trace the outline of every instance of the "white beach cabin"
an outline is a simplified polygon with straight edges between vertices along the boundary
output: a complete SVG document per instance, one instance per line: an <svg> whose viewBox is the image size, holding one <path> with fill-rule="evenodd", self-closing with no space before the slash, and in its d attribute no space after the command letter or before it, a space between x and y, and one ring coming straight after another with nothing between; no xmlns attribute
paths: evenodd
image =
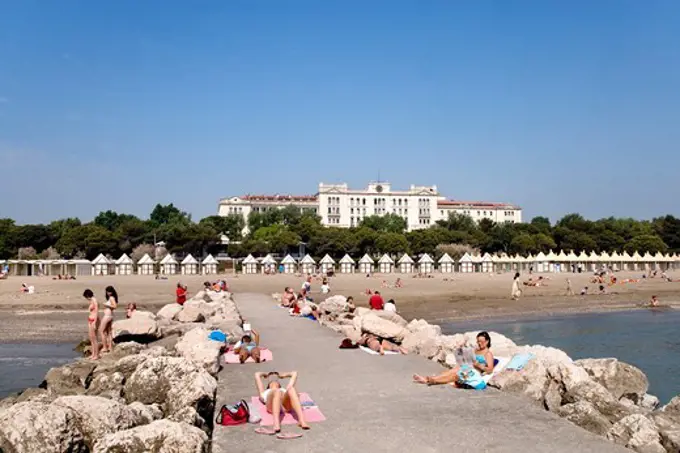
<svg viewBox="0 0 680 453"><path fill-rule="evenodd" d="M394 269L394 262L390 256L386 254L385 254L378 260L379 272L382 273L392 273Z"/></svg>
<svg viewBox="0 0 680 453"><path fill-rule="evenodd" d="M242 262L242 272L245 274L256 274L258 271L258 261L250 253Z"/></svg>
<svg viewBox="0 0 680 453"><path fill-rule="evenodd" d="M475 271L474 266L475 268L474 263L472 257L469 253L466 252L460 259L459 262L460 272L463 273L472 273Z"/></svg>
<svg viewBox="0 0 680 453"><path fill-rule="evenodd" d="M481 272L484 273L493 273L494 267L494 265L493 260L491 256L487 251L481 258Z"/></svg>
<svg viewBox="0 0 680 453"><path fill-rule="evenodd" d="M92 275L109 275L113 274L114 270L114 262L107 258L101 253L92 261Z"/></svg>
<svg viewBox="0 0 680 453"><path fill-rule="evenodd" d="M320 269L320 270L323 274L327 274L330 272L334 272L335 270L335 262L331 256L327 254L319 261Z"/></svg>
<svg viewBox="0 0 680 453"><path fill-rule="evenodd" d="M206 275L218 274L218 266L219 262L210 254L201 262L202 268L202 274Z"/></svg>
<svg viewBox="0 0 680 453"><path fill-rule="evenodd" d="M178 262L171 254L167 254L160 262L160 273L164 275L172 275L177 274Z"/></svg>
<svg viewBox="0 0 680 453"><path fill-rule="evenodd" d="M283 273L288 274L294 274L296 271L297 267L297 263L295 259L289 254L281 261L281 265L283 266Z"/></svg>
<svg viewBox="0 0 680 453"><path fill-rule="evenodd" d="M301 272L305 274L312 274L316 272L316 261L308 254L301 259L300 264Z"/></svg>
<svg viewBox="0 0 680 453"><path fill-rule="evenodd" d="M549 272L549 264L546 258L546 255L542 252L540 252L536 255L535 260L534 271L540 273Z"/></svg>
<svg viewBox="0 0 680 453"><path fill-rule="evenodd" d="M155 273L154 270L155 264L154 260L150 257L147 252L137 263L137 275L152 275Z"/></svg>
<svg viewBox="0 0 680 453"><path fill-rule="evenodd" d="M277 271L277 263L275 259L268 253L261 261L261 272L264 274L275 274Z"/></svg>
<svg viewBox="0 0 680 453"><path fill-rule="evenodd" d="M442 273L453 273L455 270L455 262L448 253L444 253L443 257L440 257L438 261L439 267L439 271Z"/></svg>
<svg viewBox="0 0 680 453"><path fill-rule="evenodd" d="M373 273L374 264L374 260L367 254L366 254L359 260L358 264L360 272L364 274L369 274Z"/></svg>
<svg viewBox="0 0 680 453"><path fill-rule="evenodd" d="M414 271L415 265L414 267L415 262L414 261L408 254L405 254L398 260L399 270L402 273L413 273Z"/></svg>
<svg viewBox="0 0 680 453"><path fill-rule="evenodd" d="M418 263L418 272L425 274L431 274L434 270L434 260L426 253L419 258Z"/></svg>
<svg viewBox="0 0 680 453"><path fill-rule="evenodd" d="M346 253L340 261L339 260L340 268L340 272L344 274L348 274L356 272L355 271L355 261L347 254Z"/></svg>
<svg viewBox="0 0 680 453"><path fill-rule="evenodd" d="M553 273L557 272L561 272L561 265L557 262L558 260L558 255L553 252L553 250L550 250L548 254L546 255L546 259L548 266L547 272L551 272Z"/></svg>
<svg viewBox="0 0 680 453"><path fill-rule="evenodd" d="M199 273L198 270L199 264L197 260L189 253L181 262L181 273L184 275L195 275Z"/></svg>
<svg viewBox="0 0 680 453"><path fill-rule="evenodd" d="M133 268L134 262L127 254L123 254L120 258L115 261L115 267L117 275L133 275Z"/></svg>

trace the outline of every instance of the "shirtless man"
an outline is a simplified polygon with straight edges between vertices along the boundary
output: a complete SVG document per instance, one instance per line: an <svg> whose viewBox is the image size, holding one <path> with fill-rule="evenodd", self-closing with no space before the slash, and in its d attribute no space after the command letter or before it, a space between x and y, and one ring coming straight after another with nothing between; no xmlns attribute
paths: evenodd
<svg viewBox="0 0 680 453"><path fill-rule="evenodd" d="M290 308L294 303L296 299L295 294L291 287L286 287L282 296L281 306L282 304L282 306Z"/></svg>
<svg viewBox="0 0 680 453"><path fill-rule="evenodd" d="M384 355L385 351L389 351L398 352L402 354L407 354L407 349L388 341L383 339L382 341L376 336L372 334L368 333L364 333L361 337L357 344L368 348L374 351L379 353L380 355Z"/></svg>

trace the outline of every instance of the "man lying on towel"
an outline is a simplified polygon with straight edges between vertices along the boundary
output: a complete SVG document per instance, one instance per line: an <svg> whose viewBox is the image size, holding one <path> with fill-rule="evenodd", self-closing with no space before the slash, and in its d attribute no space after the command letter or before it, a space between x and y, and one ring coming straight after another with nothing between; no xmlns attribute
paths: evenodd
<svg viewBox="0 0 680 453"><path fill-rule="evenodd" d="M384 339L380 339L380 338L372 334L368 333L364 333L361 337L357 344L361 346L364 346L374 351L379 353L380 355L384 355L386 351L392 351L397 352L403 354L407 354L407 350L404 348L396 344Z"/></svg>
<svg viewBox="0 0 680 453"><path fill-rule="evenodd" d="M472 355L472 348L459 348L456 354L456 360L458 365L453 368L435 376L428 376L414 375L413 380L417 383L431 385L451 384L460 388L484 389L487 385L482 378L482 374L488 374L493 373L495 362L493 355L490 350L491 344L491 340L489 334L485 331L478 333L476 338L477 342L477 347Z"/></svg>

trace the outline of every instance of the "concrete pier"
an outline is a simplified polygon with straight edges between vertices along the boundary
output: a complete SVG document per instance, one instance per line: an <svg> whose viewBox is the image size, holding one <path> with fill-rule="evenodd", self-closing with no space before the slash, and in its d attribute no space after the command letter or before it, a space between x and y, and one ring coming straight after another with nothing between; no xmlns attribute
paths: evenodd
<svg viewBox="0 0 680 453"><path fill-rule="evenodd" d="M274 359L271 363L236 365L226 365L219 377L217 409L226 403L230 404L257 395L253 376L256 371L285 371L298 370L299 374L298 390L310 394L327 418L325 422L312 424L301 439L279 440L274 437L254 434L255 424L230 427L215 426L212 453L295 452L456 452L460 451L489 452L538 452L553 453L570 452L624 453L630 451L592 434L532 404L529 400L489 389L483 391L457 390L449 386L429 387L412 383L413 373L441 373L442 366L417 356L373 356L358 350L339 350L341 336L307 319L290 317L285 309L278 308L270 296L258 294L235 294L234 298L242 315L261 335L263 346L273 351ZM283 426L284 431L300 431L298 426Z"/></svg>

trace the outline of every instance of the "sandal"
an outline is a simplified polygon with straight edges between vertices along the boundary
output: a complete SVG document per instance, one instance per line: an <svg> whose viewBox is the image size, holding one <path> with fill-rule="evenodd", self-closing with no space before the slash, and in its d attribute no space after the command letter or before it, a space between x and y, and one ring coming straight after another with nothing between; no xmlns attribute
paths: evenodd
<svg viewBox="0 0 680 453"><path fill-rule="evenodd" d="M257 428L253 431L258 434L269 435L274 435L279 433L273 429L272 429L264 427L259 427L261 428Z"/></svg>
<svg viewBox="0 0 680 453"><path fill-rule="evenodd" d="M290 439L294 439L303 437L304 436L300 433L293 433L290 432L286 433L280 433L276 435L277 439L287 440Z"/></svg>

